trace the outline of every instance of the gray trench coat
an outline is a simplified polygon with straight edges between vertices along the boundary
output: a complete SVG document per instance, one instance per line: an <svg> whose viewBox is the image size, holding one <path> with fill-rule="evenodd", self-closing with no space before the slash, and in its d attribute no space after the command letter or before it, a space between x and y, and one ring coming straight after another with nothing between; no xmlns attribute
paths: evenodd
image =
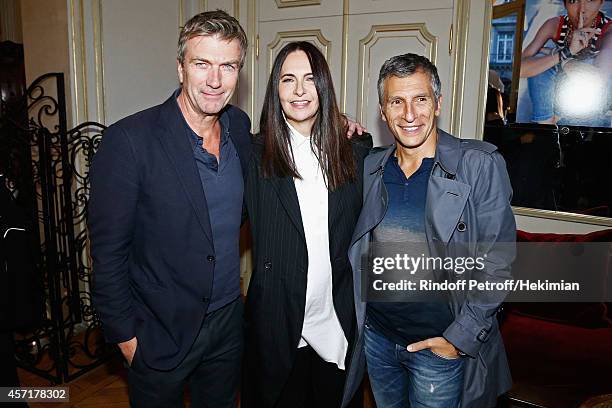
<svg viewBox="0 0 612 408"><path fill-rule="evenodd" d="M493 145L481 141L456 138L438 129L438 140L432 172L429 180L426 200L425 231L430 253L435 256L475 256L477 244L485 245L486 261L480 279L499 283L511 278L510 267L515 255L516 226L510 203L512 192L504 160ZM466 354L464 388L461 407L490 407L495 406L497 397L508 390L512 383L506 356L496 317L504 297L504 293L488 294L473 292L452 292L450 307L455 319L443 334L445 338ZM371 232L383 218L387 207L387 193L381 172L396 147L392 146L373 150L364 162L364 203L349 250L349 257L353 269L355 304L357 322L356 343L348 370L342 407L346 406L359 386L365 371L365 362L363 329L365 321L366 303L361 297L362 273L362 255L367 254ZM496 243L505 243L503 249L497 248Z"/></svg>

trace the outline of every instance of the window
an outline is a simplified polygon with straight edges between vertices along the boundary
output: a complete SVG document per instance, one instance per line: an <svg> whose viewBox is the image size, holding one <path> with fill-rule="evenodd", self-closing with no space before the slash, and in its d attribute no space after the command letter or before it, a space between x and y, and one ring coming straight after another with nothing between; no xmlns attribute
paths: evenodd
<svg viewBox="0 0 612 408"><path fill-rule="evenodd" d="M506 62L511 63L513 56L513 50L514 36L512 32L500 32L497 37L497 62Z"/></svg>

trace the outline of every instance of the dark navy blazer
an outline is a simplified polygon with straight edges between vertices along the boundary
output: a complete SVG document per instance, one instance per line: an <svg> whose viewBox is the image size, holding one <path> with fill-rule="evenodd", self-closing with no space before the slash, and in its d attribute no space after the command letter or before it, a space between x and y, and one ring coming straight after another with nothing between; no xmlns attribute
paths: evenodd
<svg viewBox="0 0 612 408"><path fill-rule="evenodd" d="M178 105L172 96L162 104L132 115L109 127L104 133L103 140L91 166L91 192L89 206L89 230L94 274L93 301L104 328L106 340L115 343L138 337L137 357L153 368L164 370L175 368L188 352L199 331L210 301L215 263L215 253L206 199ZM230 136L239 156L244 176L251 149L250 124L248 116L237 107L227 106L226 111L230 120Z"/></svg>

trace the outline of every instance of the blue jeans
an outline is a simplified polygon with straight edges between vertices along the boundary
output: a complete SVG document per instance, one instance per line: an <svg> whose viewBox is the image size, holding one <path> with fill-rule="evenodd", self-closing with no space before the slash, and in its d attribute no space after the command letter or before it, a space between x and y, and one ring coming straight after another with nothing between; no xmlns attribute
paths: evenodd
<svg viewBox="0 0 612 408"><path fill-rule="evenodd" d="M559 73L559 67L556 65L539 74L527 79L529 95L532 103L532 114L531 121L538 122L547 120L560 113L555 111L555 102L557 81L557 77Z"/></svg>
<svg viewBox="0 0 612 408"><path fill-rule="evenodd" d="M366 324L365 331L365 346L368 374L376 402L378 408L420 408L424 407L437 408L454 408L459 406L462 396L464 372L464 362L463 358L450 359L439 356L428 349L417 352L408 352L405 348L390 341L385 337L374 330Z"/></svg>

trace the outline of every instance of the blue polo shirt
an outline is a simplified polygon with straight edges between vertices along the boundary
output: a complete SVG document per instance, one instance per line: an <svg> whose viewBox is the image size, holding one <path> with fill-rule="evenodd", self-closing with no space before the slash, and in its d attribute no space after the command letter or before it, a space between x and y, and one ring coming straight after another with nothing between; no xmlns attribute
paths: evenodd
<svg viewBox="0 0 612 408"><path fill-rule="evenodd" d="M202 146L202 139L189 126L183 117L183 122L193 149L193 153L206 199L212 232L216 260L214 270L212 294L207 313L217 310L238 298L240 294L240 265L239 244L244 188L244 182L241 164L237 151L230 137L229 115L223 111L220 116L221 134L219 160L212 154L206 151Z"/></svg>
<svg viewBox="0 0 612 408"><path fill-rule="evenodd" d="M381 222L373 231L372 240L378 243L391 242L396 243L407 242L426 243L425 228L425 206L429 179L434 162L434 158L424 158L418 170L407 179L396 158L393 154L387 162L384 169L383 179L388 195L388 207L384 218ZM409 344L429 338L441 336L444 331L451 323L453 319L449 304L442 302L416 302L368 302L367 309L367 315L368 325L373 329L395 343L404 347Z"/></svg>

